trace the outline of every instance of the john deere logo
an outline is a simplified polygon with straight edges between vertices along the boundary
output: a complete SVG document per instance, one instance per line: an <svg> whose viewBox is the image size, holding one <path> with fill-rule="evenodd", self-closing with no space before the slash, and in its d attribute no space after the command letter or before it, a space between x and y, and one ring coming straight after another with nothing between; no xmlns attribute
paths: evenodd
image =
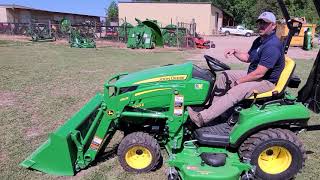
<svg viewBox="0 0 320 180"><path fill-rule="evenodd" d="M111 110L108 110L107 112L109 116L111 116L115 113Z"/></svg>

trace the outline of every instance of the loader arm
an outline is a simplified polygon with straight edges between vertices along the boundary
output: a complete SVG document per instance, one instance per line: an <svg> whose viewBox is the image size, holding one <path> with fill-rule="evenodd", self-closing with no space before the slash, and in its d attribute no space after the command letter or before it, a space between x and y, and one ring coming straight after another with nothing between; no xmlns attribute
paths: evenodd
<svg viewBox="0 0 320 180"><path fill-rule="evenodd" d="M80 170L85 168L93 161L94 161L97 155L110 140L115 131L115 126L116 117L108 113L106 105L103 95L98 94L90 100L87 104L76 113L63 125L53 133L49 135L49 139L25 160L20 165L24 167L55 175L73 175Z"/></svg>

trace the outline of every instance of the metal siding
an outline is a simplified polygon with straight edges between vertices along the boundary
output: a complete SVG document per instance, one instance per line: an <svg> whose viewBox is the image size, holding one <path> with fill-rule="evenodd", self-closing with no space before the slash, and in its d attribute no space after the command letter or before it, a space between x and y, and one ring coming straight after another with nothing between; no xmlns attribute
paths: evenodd
<svg viewBox="0 0 320 180"><path fill-rule="evenodd" d="M30 23L31 18L31 14L29 10L21 10L19 13L18 20L19 18L19 23Z"/></svg>

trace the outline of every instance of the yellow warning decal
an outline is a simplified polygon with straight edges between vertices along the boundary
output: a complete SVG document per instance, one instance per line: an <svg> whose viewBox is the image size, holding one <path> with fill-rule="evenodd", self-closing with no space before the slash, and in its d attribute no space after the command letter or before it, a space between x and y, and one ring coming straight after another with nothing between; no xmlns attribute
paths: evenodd
<svg viewBox="0 0 320 180"><path fill-rule="evenodd" d="M110 117L111 116L114 114L114 111L112 110L108 110L107 113Z"/></svg>
<svg viewBox="0 0 320 180"><path fill-rule="evenodd" d="M185 80L187 79L187 75L176 75L174 76L165 76L154 78L144 80L133 83L136 84L140 84L153 82L168 81L178 81Z"/></svg>
<svg viewBox="0 0 320 180"><path fill-rule="evenodd" d="M135 94L135 96L139 96L143 94L154 92L159 91L171 89L172 88L157 88L159 89L155 89L143 91Z"/></svg>
<svg viewBox="0 0 320 180"><path fill-rule="evenodd" d="M120 101L124 101L130 99L127 97L123 97L125 98L121 98Z"/></svg>

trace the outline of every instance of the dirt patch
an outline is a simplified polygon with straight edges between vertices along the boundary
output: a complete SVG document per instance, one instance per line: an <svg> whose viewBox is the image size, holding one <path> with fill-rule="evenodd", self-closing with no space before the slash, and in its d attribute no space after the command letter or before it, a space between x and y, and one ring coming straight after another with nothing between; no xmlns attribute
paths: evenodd
<svg viewBox="0 0 320 180"><path fill-rule="evenodd" d="M17 41L30 42L31 40L31 38L27 36L16 35L12 35L0 34L0 39L2 40L13 41Z"/></svg>
<svg viewBox="0 0 320 180"><path fill-rule="evenodd" d="M11 106L15 105L16 101L16 94L11 92L0 92L0 106Z"/></svg>

